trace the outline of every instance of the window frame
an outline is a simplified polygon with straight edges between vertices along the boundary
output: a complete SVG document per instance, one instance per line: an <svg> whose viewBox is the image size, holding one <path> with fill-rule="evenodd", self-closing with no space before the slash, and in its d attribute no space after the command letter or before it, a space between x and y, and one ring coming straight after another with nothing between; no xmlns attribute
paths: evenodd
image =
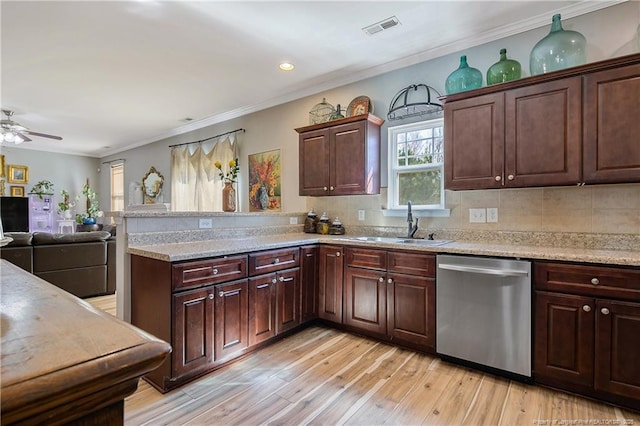
<svg viewBox="0 0 640 426"><path fill-rule="evenodd" d="M111 164L109 169L110 173L110 207L111 211L120 211L124 211L125 207L124 200L125 191L124 190L124 163L119 163L117 164ZM114 190L114 171L119 169L119 173L121 177L121 194L117 194ZM119 210L115 205L120 201L122 208Z"/></svg>
<svg viewBox="0 0 640 426"><path fill-rule="evenodd" d="M387 209L383 212L385 216L397 216L406 214L407 205L398 204L399 196L399 177L402 172L410 172L434 170L439 170L441 178L440 183L440 202L437 204L421 205L412 204L412 211L418 216L449 216L450 212L445 206L444 171L444 157L442 163L436 164L423 164L402 166L398 166L397 145L399 134L431 128L441 127L444 131L444 118L436 118L390 127L387 130L388 134L387 191Z"/></svg>

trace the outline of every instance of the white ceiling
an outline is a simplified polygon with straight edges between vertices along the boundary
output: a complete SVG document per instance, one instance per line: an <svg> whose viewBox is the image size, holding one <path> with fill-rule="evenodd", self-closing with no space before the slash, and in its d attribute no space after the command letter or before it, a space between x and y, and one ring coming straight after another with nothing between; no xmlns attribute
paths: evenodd
<svg viewBox="0 0 640 426"><path fill-rule="evenodd" d="M14 120L33 131L63 136L63 142L35 137L20 147L101 157L332 88L548 24L553 13L561 12L566 19L620 2L552 1L351 1L253 1L5 1L0 2L1 24L1 106L15 111ZM402 25L370 37L361 28L396 15ZM295 63L295 71L287 73L278 70L278 64L285 60ZM180 120L187 117L195 119L187 125Z"/></svg>

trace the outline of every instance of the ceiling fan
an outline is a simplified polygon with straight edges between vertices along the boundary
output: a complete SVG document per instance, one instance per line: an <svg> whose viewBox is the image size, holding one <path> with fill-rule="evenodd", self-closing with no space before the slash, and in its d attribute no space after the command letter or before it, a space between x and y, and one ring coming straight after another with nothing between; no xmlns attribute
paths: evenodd
<svg viewBox="0 0 640 426"><path fill-rule="evenodd" d="M16 122L11 119L14 113L13 111L3 109L2 112L7 118L0 121L0 142L8 142L16 144L20 144L26 141L32 141L28 136L34 136L48 138L58 140L62 140L62 137L58 136L35 132L31 131L25 127Z"/></svg>

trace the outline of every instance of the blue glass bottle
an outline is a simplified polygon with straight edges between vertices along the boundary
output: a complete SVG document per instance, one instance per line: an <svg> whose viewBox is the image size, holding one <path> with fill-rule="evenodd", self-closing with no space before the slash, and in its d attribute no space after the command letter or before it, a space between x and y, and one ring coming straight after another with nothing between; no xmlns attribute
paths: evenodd
<svg viewBox="0 0 640 426"><path fill-rule="evenodd" d="M565 31L562 27L561 18L561 14L555 14L552 19L552 23L550 33L538 42L531 51L530 58L530 71L531 75L536 75L563 69L579 65L586 63L586 40L584 36L578 32L574 31Z"/></svg>
<svg viewBox="0 0 640 426"><path fill-rule="evenodd" d="M462 55L460 58L460 63L459 68L452 72L447 78L445 83L445 87L447 94L451 94L470 90L482 87L483 77L481 72L475 68L469 67L466 55Z"/></svg>

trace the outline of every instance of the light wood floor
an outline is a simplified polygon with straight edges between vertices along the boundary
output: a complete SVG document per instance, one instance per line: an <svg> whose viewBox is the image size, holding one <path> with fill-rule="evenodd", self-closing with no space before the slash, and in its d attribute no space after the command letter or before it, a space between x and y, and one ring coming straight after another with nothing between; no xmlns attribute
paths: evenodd
<svg viewBox="0 0 640 426"><path fill-rule="evenodd" d="M313 326L169 393L163 395L142 380L137 391L125 400L125 425L191 425L316 424L331 425L342 424L375 425L459 424L478 425L631 424L640 425L640 413L635 413L560 392L507 380L444 362L437 358L325 327ZM114 296L87 299L97 307L115 313Z"/></svg>

